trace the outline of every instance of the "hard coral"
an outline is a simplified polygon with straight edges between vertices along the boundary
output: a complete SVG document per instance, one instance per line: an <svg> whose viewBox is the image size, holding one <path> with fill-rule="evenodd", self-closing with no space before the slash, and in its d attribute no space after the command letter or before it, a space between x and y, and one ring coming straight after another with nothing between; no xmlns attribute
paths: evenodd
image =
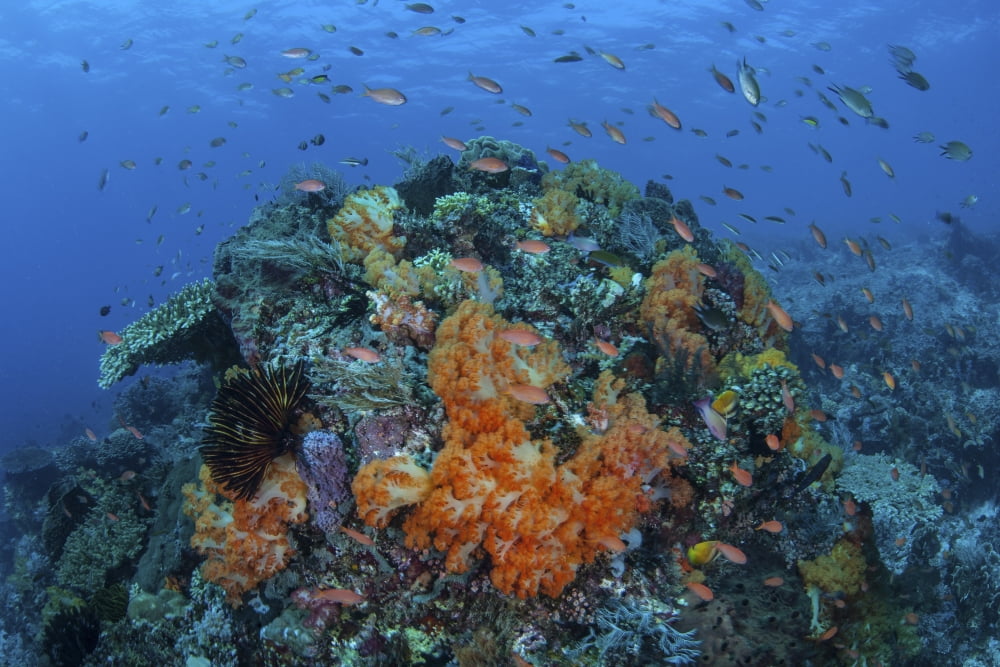
<svg viewBox="0 0 1000 667"><path fill-rule="evenodd" d="M348 196L339 212L326 223L331 238L341 246L344 261L359 262L371 251L378 248L394 254L398 253L406 243L405 237L393 236L393 213L402 207L402 202L394 188L379 186L368 190L359 191Z"/></svg>
<svg viewBox="0 0 1000 667"><path fill-rule="evenodd" d="M204 578L221 586L226 590L228 602L234 607L241 606L241 595L283 569L294 553L287 536L288 526L306 521L306 486L296 473L294 461L289 454L274 460L256 495L250 500L228 500L224 490L212 480L207 466L202 466L200 474L201 487L189 482L182 490L185 497L184 513L195 521L195 531L190 544L208 559L201 568Z"/></svg>
<svg viewBox="0 0 1000 667"><path fill-rule="evenodd" d="M120 331L122 343L107 346L101 358L98 385L106 389L125 377L132 375L143 365L165 365L193 359L199 362L210 362L218 369L236 361L235 341L213 305L214 283L208 280L187 284L182 290Z"/></svg>
<svg viewBox="0 0 1000 667"><path fill-rule="evenodd" d="M550 341L531 349L514 346L495 334L510 326L483 303L468 301L441 323L429 367L429 383L443 401L449 421L443 429L444 445L430 474L431 491L403 523L410 548L435 548L446 553L446 569L457 574L468 570L481 550L490 555L492 583L503 592L525 597L542 592L555 598L571 580L582 563L591 562L599 551L620 549L620 535L634 526L639 514L651 505L642 487L667 468L670 434L657 430L640 397L630 396L610 406L618 391L607 392L601 403L610 420L604 434L588 436L574 456L557 467L555 447L547 440L532 440L523 420L530 418L536 409L503 393L506 383L528 384L544 389L567 374L556 344ZM407 458L397 457L386 462L374 462L362 468L353 486L364 518L371 525L385 525L403 488L413 497L421 496L423 476ZM396 485L383 482L399 469L406 473ZM388 491L398 492L394 498L383 498Z"/></svg>

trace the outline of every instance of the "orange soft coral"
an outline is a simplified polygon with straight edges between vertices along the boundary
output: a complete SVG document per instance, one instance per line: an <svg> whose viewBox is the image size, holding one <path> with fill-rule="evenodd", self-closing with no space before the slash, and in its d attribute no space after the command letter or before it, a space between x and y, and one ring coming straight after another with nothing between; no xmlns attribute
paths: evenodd
<svg viewBox="0 0 1000 667"><path fill-rule="evenodd" d="M195 531L190 544L207 559L201 570L204 578L226 589L228 602L235 607L240 606L242 594L283 569L294 554L287 537L288 525L306 521L306 486L298 476L291 455L285 455L274 460L260 488L251 500L232 500L225 497L223 491L212 479L207 467L202 465L199 488L191 482L181 489L185 497L184 513L195 521Z"/></svg>
<svg viewBox="0 0 1000 667"><path fill-rule="evenodd" d="M361 190L347 196L341 209L327 224L331 238L340 245L341 253L345 261L360 262L373 250L380 249L396 255L405 245L406 238L393 236L393 213L402 207L402 202L394 188L382 186L378 186L369 190Z"/></svg>
<svg viewBox="0 0 1000 667"><path fill-rule="evenodd" d="M620 548L620 535L634 526L640 512L651 507L645 484L668 468L671 435L656 428L656 419L647 413L641 397L631 394L617 401L620 388L608 379L603 385L600 410L609 415L606 433L585 436L579 450L564 464L556 465L556 448L547 440L532 440L523 420L537 408L517 402L502 391L504 382L526 383L544 388L567 373L554 341L530 348L516 347L495 334L510 326L482 303L467 301L438 327L437 342L430 356L429 381L443 401L449 421L442 432L445 443L430 473L430 493L404 521L408 547L422 549L434 548L446 554L445 567L452 572L465 572L484 552L491 559L491 581L501 591L524 598L541 592L554 597L573 579L580 564L592 561L600 551ZM388 462L374 462L361 470L354 487L363 516L370 525L382 525L399 505L380 495L384 487L376 482Z"/></svg>
<svg viewBox="0 0 1000 667"><path fill-rule="evenodd" d="M654 265L650 276L646 281L646 295L640 307L640 315L650 328L650 339L659 346L662 357L671 363L678 358L684 359L686 368L698 367L705 378L715 375L716 363L709 350L708 341L701 332L702 326L694 309L701 299L704 289L704 278L698 269L699 259L694 249L689 245L668 254L665 258Z"/></svg>
<svg viewBox="0 0 1000 667"><path fill-rule="evenodd" d="M386 460L376 460L363 467L352 482L352 490L358 502L358 514L369 524L380 528L385 527L396 511L400 508L423 502L429 495L432 489L430 474L409 456L399 455Z"/></svg>

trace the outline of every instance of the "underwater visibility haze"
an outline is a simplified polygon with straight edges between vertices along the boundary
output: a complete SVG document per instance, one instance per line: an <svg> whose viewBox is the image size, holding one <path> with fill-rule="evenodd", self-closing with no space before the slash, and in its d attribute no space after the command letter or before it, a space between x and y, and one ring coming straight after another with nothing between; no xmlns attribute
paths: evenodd
<svg viewBox="0 0 1000 667"><path fill-rule="evenodd" d="M996 477L1000 428L1000 206L997 65L1000 10L993 2L736 0L604 2L112 2L11 2L0 8L4 229L2 284L2 483L0 662L13 665L410 665L1000 665L1000 537Z"/></svg>

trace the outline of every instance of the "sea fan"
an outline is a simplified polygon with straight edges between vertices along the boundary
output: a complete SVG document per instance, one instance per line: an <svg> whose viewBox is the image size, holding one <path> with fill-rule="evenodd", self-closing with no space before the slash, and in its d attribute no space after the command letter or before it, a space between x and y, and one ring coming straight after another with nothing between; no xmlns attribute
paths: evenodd
<svg viewBox="0 0 1000 667"><path fill-rule="evenodd" d="M289 429L293 414L309 390L310 385L304 374L303 362L299 362L294 367L275 370L264 364L250 371L240 371L234 376L225 380L212 404L208 427L200 451L214 481L223 486L238 499L250 500L266 474L273 459L289 451L295 438Z"/></svg>

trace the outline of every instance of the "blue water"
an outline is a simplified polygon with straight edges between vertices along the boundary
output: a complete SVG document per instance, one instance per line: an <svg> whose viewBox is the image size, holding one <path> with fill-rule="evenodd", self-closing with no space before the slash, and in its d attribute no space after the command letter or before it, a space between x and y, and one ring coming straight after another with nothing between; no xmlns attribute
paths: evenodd
<svg viewBox="0 0 1000 667"><path fill-rule="evenodd" d="M578 159L591 158L640 185L669 173L675 197L692 199L703 225L727 237L722 221L741 227L741 239L765 251L809 237L806 225L814 218L832 239L876 231L898 243L944 233L935 211L952 210L970 193L981 199L962 219L976 232L994 231L998 215L997 48L1000 8L991 0L956 3L771 0L761 13L741 0L604 3L436 2L434 15L414 14L401 2L103 2L5 2L0 9L3 242L0 249L2 423L4 449L32 440L53 445L88 426L103 435L114 423L112 393L97 389L98 329L118 330L186 283L210 274L213 248L242 224L292 164L368 157L368 167L341 167L349 183L393 183L402 169L390 151L411 145L425 154L452 153L438 141L442 134L467 139L484 133L521 143L540 155L551 145ZM713 63L735 80L737 60L744 57L759 73L763 134L754 133L752 108L740 95L723 92L707 71ZM873 89L868 98L891 129L878 129L838 104L836 115L821 104L816 95L832 83ZM914 68L931 81L930 91L917 91L898 79L888 60L887 44L904 44L918 55ZM398 87L410 100L401 107L385 107L359 95L364 85ZM974 158L960 164L940 157L937 145L955 138L972 146ZM677 132L645 112L654 97L680 115L684 128ZM466 81L469 71L500 81L504 94L492 95ZM602 121L620 123L629 143L614 144L599 127ZM304 46L321 55L316 61L286 59L281 50ZM785 216L787 224L740 222L739 214ZM566 126L569 118L588 122L595 136L585 140ZM620 72L584 47L620 56L627 68ZM329 85L299 83L328 66ZM810 150L807 143L822 144L835 158L830 165ZM744 202L730 201L720 193L724 184L744 192ZM275 75L302 66L307 71L287 85ZM910 139L919 131L932 131L938 140L925 146ZM553 58L578 50L582 62L555 64ZM320 132L327 138L323 147L296 148ZM446 35L413 36L420 26L439 26ZM895 167L895 181L879 171L878 156ZM846 170L854 195L845 198L838 178ZM223 56L245 57L246 69L232 69ZM332 94L330 84L350 84L354 94ZM286 85L296 91L291 99L270 92ZM512 101L532 109L531 118L512 110ZM715 154L750 168L722 167ZM103 192L96 186L105 168L111 177ZM803 124L803 115L820 119L818 130ZM208 146L214 137L227 138L222 148ZM193 160L192 170L177 169L182 159ZM134 171L119 166L122 160L135 160Z"/></svg>

